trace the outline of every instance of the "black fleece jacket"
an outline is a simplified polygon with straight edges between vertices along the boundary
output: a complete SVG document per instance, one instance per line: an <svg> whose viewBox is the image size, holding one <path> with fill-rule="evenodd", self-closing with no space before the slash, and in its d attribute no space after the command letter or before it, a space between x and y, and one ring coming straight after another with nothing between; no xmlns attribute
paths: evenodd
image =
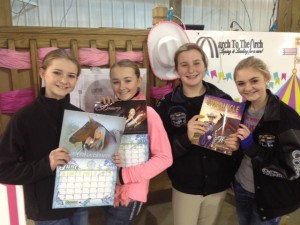
<svg viewBox="0 0 300 225"><path fill-rule="evenodd" d="M203 101L204 95L192 98L187 98L183 93L181 84L175 90L164 97L157 105L156 109L161 117L168 135L172 147L173 157L173 164L167 171L172 183L173 187L179 191L189 194L202 195L207 195L220 192L226 190L230 185L231 181L233 181L234 174L238 166L239 158L237 152L230 156L217 152L192 144L188 138L187 133L187 123L193 116L199 114ZM232 100L230 96L222 91L212 84L202 81L206 88L206 94Z"/></svg>
<svg viewBox="0 0 300 225"><path fill-rule="evenodd" d="M52 209L52 203L54 187L55 173L50 169L49 153L58 147L63 117L64 111L66 109L80 111L82 110L70 104L70 100L69 95L61 100L52 99L44 97L45 91L43 87L39 96L36 100L15 113L8 125L0 141L0 183L20 185L24 185L25 206L27 218L34 220L51 220L63 218L71 216L76 209Z"/></svg>

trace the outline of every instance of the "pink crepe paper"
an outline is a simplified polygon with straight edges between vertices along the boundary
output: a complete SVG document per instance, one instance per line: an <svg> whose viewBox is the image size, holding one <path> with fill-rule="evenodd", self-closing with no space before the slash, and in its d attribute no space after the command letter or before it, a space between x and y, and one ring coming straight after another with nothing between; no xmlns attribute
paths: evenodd
<svg viewBox="0 0 300 225"><path fill-rule="evenodd" d="M172 82L168 82L164 87L150 87L150 95L151 97L156 99L160 99L173 90L172 87Z"/></svg>
<svg viewBox="0 0 300 225"><path fill-rule="evenodd" d="M135 62L139 63L143 63L143 58L144 60L143 53L144 52L138 51L127 51L125 52L116 52L116 61L119 62L119 61L124 59L128 59Z"/></svg>
<svg viewBox="0 0 300 225"><path fill-rule="evenodd" d="M108 65L109 63L109 56L108 51L103 51L98 49L92 48L81 48L78 50L79 60L81 65L95 66L99 66Z"/></svg>
<svg viewBox="0 0 300 225"><path fill-rule="evenodd" d="M10 113L14 113L34 100L35 97L33 89L23 89L19 90L16 90L3 93L0 93L0 109L1 113L5 114L5 113L9 114Z"/></svg>
<svg viewBox="0 0 300 225"><path fill-rule="evenodd" d="M31 69L31 60L29 52L19 52L14 50L6 49L0 49L0 67L11 69ZM79 61L81 65L94 66L101 66L109 64L109 55L108 51L105 51L93 48L78 48ZM144 58L142 51L129 51L125 52L116 52L116 60L117 62L123 59L128 59L138 63L143 63ZM46 48L38 48L38 64L39 68L42 64L42 61L46 54L53 50L58 49L55 47L50 47ZM70 49L66 49L67 51L71 51Z"/></svg>
<svg viewBox="0 0 300 225"><path fill-rule="evenodd" d="M4 49L0 48L0 67L12 69L29 69L31 68L31 64L30 53L28 52L21 52L13 50L8 49Z"/></svg>

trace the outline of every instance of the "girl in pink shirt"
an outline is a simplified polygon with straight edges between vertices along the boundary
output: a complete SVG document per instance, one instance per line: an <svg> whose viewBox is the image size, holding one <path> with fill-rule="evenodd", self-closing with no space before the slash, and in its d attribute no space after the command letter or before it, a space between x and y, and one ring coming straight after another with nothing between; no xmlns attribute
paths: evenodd
<svg viewBox="0 0 300 225"><path fill-rule="evenodd" d="M118 167L119 173L116 189L114 206L105 206L106 218L106 225L111 225L115 224L124 225L129 225L133 224L133 220L139 212L143 203L147 202L147 196L149 189L149 180L168 168L172 163L172 155L169 140L160 118L153 108L147 106L148 133L149 137L149 160L146 162L138 165L127 167L119 167L122 160L119 154L114 155L114 161ZM112 66L110 73L110 79L112 88L115 95L119 101L134 100L144 100L145 98L140 89L142 82L138 65L130 60L122 60ZM116 101L106 96L101 102L105 104Z"/></svg>

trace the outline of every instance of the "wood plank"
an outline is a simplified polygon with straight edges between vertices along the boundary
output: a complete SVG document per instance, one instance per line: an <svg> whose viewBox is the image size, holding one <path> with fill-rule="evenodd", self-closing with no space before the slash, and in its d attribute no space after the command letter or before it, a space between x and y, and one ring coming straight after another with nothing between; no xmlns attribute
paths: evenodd
<svg viewBox="0 0 300 225"><path fill-rule="evenodd" d="M292 12L292 17L291 32L300 32L300 2L299 0L295 1L295 0L293 1Z"/></svg>
<svg viewBox="0 0 300 225"><path fill-rule="evenodd" d="M133 51L132 42L131 40L127 40L126 43L126 51Z"/></svg>
<svg viewBox="0 0 300 225"><path fill-rule="evenodd" d="M37 41L35 40L30 40L30 50L31 60L32 74L31 79L32 87L34 88L35 96L37 97L39 93L41 85L40 83L39 70L38 60L37 45Z"/></svg>
<svg viewBox="0 0 300 225"><path fill-rule="evenodd" d="M115 48L116 50L115 42L113 40L109 40L111 41L108 41L108 45L109 57L109 67L111 67L114 63L115 65L116 59L116 52Z"/></svg>
<svg viewBox="0 0 300 225"><path fill-rule="evenodd" d="M72 39L70 42L70 44L72 52L78 61L79 58L78 53L78 47L77 40Z"/></svg>
<svg viewBox="0 0 300 225"><path fill-rule="evenodd" d="M283 32L300 32L300 1L298 0L280 0L279 3L278 11L277 15L278 31Z"/></svg>
<svg viewBox="0 0 300 225"><path fill-rule="evenodd" d="M0 0L0 26L11 26L13 25L12 21L11 8L11 1L9 0Z"/></svg>

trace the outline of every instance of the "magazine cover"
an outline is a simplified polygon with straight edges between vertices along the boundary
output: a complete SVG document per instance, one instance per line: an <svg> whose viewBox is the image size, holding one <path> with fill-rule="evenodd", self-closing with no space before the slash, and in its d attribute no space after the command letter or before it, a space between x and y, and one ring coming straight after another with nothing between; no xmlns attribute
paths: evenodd
<svg viewBox="0 0 300 225"><path fill-rule="evenodd" d="M117 171L115 164L113 163L112 156L119 148L122 134L124 133L125 119L121 117L95 114L93 113L65 110L64 115L61 133L59 146L69 149L72 160L66 165L57 167L56 172L55 185L53 201L53 208L63 208L86 207L94 206L113 205Z"/></svg>
<svg viewBox="0 0 300 225"><path fill-rule="evenodd" d="M148 136L147 119L147 109L146 100L132 100L128 101L118 101L112 104L107 104L95 103L94 113L117 116L125 118L125 128L124 133L121 139L121 142L119 150L122 160L121 167L126 167L139 164L144 162L148 160L149 156Z"/></svg>
<svg viewBox="0 0 300 225"><path fill-rule="evenodd" d="M208 125L208 131L202 135L195 135L192 143L224 154L230 155L232 153L224 143L227 137L231 134L236 132L239 126L243 112L245 107L244 103L237 102L209 95L205 95L201 109L199 114L203 117L199 119Z"/></svg>

